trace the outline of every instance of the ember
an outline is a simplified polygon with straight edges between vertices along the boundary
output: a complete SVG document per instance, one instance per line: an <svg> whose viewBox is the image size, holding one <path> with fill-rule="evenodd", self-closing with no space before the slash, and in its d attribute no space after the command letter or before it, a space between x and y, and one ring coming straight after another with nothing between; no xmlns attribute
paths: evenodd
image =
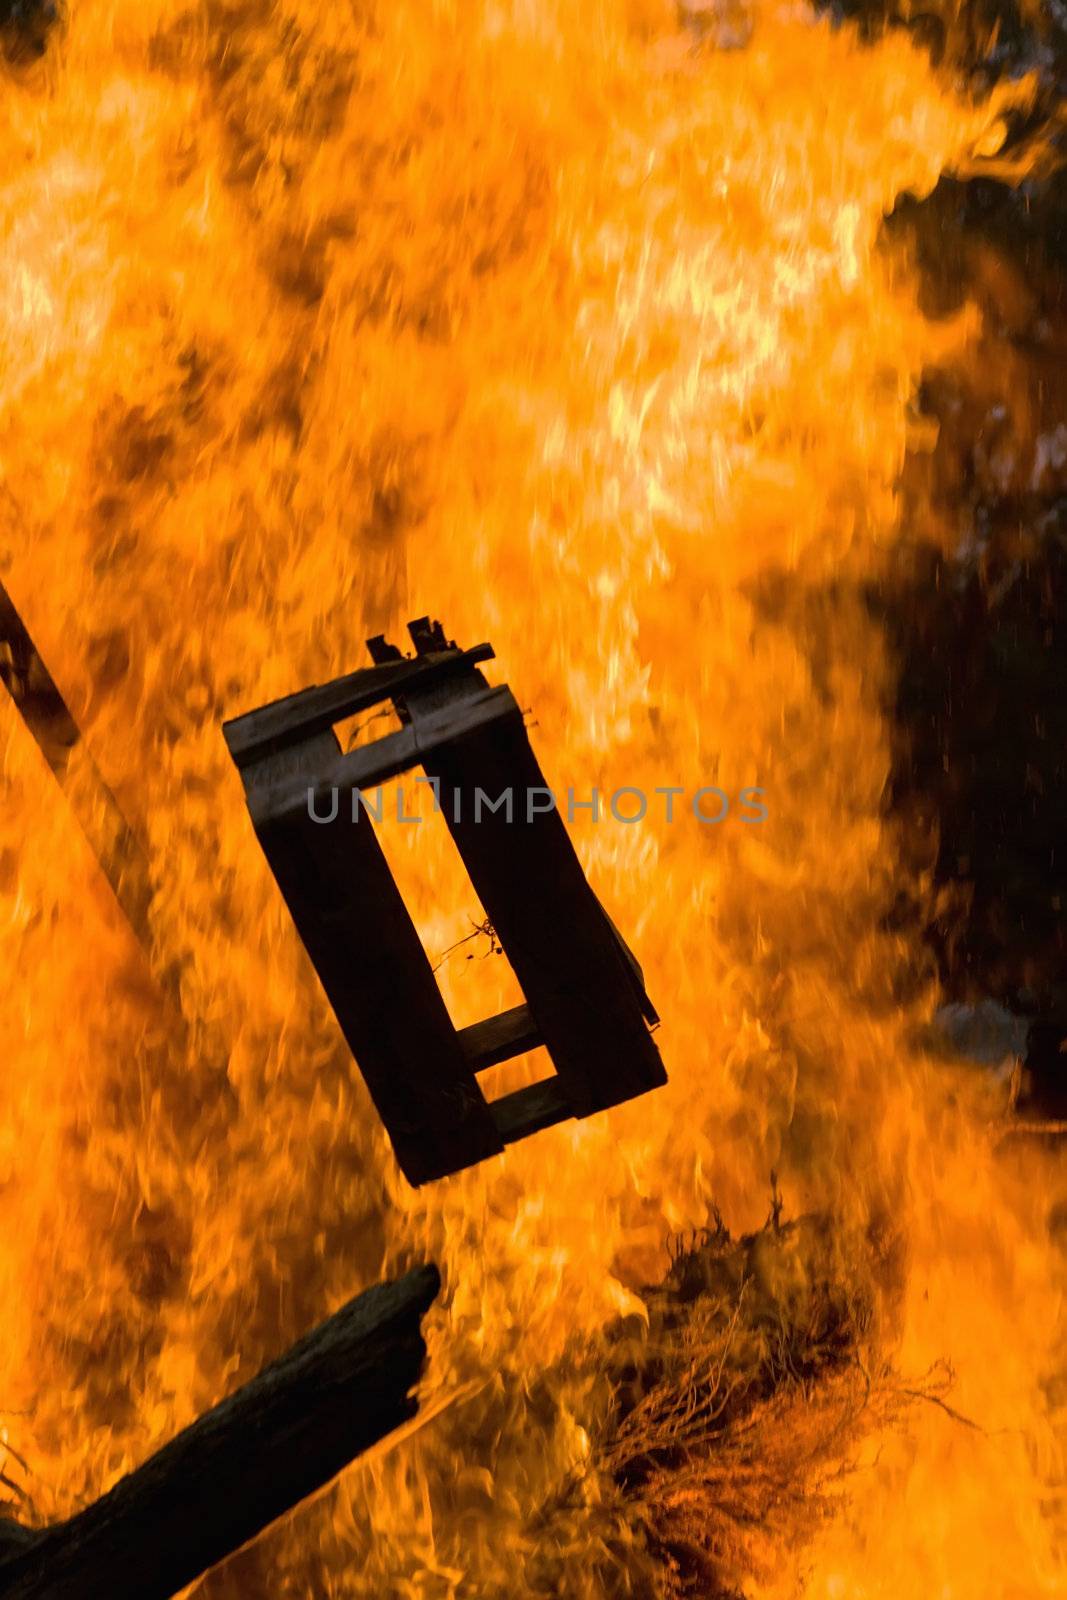
<svg viewBox="0 0 1067 1600"><path fill-rule="evenodd" d="M1030 201L1056 161L1062 46L1053 12L974 6L912 21L862 0L863 22L836 21L799 3L521 0L71 0L63 15L7 3L0 60L0 514L7 687L24 692L31 647L77 737L77 760L50 759L22 705L0 692L0 901L3 1229L0 1460L10 1515L26 1528L65 1524L367 1287L433 1260L444 1287L428 1317L418 1425L198 1582L198 1600L707 1595L1028 1600L1066 1590L1063 1318L1067 1197L1061 1140L1011 1136L1020 1078L929 1040L947 1004L1031 1004L1047 1060L1061 1060L1051 1013L1061 916L1027 860L1024 963L989 954L1016 938L987 863L966 864L1001 822L972 827L965 800L984 733L1023 720L1021 684L1039 683L1056 733L1056 697L1001 638L987 663L975 630L1027 616L1025 575L1061 537L1062 264L1016 269L988 220L990 184ZM493 638L545 773L592 792L761 788L771 803L760 827L671 826L659 807L631 827L567 822L582 873L641 959L668 1081L653 1094L545 1128L494 1159L410 1188L254 836L219 724L352 669L364 642L432 609L460 639ZM493 916L441 827L381 829L381 844L456 1035L525 1003L519 961L445 958ZM119 818L148 877L135 935L117 900L109 818ZM544 1078L536 1053L479 1074L490 1103ZM937 216L949 181L978 196L952 253ZM1026 724L1024 780L997 792L1037 794L1047 734ZM979 952L989 993L964 993L959 951ZM955 582L969 599L955 648L942 650ZM352 731L357 752L390 731L386 720Z"/></svg>

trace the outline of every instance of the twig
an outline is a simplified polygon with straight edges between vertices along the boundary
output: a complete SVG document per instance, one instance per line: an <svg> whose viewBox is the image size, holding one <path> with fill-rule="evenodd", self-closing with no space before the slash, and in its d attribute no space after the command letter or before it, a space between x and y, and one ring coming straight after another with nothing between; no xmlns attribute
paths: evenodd
<svg viewBox="0 0 1067 1600"><path fill-rule="evenodd" d="M463 945L480 936L486 936L490 941L490 948L484 952L482 959L492 954L501 954L502 950L492 924L488 918L478 925L470 919L473 931L456 942L442 953L432 970L435 974L441 968L450 956ZM472 955L467 959L473 959Z"/></svg>

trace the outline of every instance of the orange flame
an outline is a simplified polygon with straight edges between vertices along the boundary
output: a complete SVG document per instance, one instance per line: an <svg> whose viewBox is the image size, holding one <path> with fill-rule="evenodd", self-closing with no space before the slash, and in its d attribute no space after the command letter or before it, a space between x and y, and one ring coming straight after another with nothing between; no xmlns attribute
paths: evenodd
<svg viewBox="0 0 1067 1600"><path fill-rule="evenodd" d="M996 146L1003 100L965 105L899 37L868 50L797 5L756 0L700 45L665 0L402 0L321 8L305 0L81 0L52 58L0 96L0 498L6 578L102 769L157 866L155 965L178 981L185 1026L156 991L27 732L4 705L0 855L4 1084L1 1402L36 1514L58 1516L94 1494L351 1293L415 1253L441 1261L449 1296L432 1327L427 1426L235 1563L232 1594L544 1594L532 1514L589 1452L587 1394L559 1365L569 1341L595 1335L661 1267L665 1237L722 1211L735 1230L761 1221L773 1167L793 1208L829 1211L843 1229L903 1238L905 1277L890 1337L901 1373L954 1363L954 1405L981 1433L930 1406L856 1465L840 1514L801 1555L785 1551L774 1595L1011 1599L1063 1592L1062 1417L1053 1396L1064 1266L1046 1225L1063 1183L1051 1167L993 1148L994 1092L917 1056L908 1030L936 1001L920 956L882 922L905 872L880 806L889 763L884 646L853 591L892 546L904 450L925 445L908 409L922 365L974 335L974 312L935 329L919 316L908 271L876 248L884 212ZM536 749L559 787L762 786L768 822L709 826L654 806L642 825L575 823L582 861L645 966L671 1082L651 1099L545 1133L485 1166L414 1194L404 1187L256 847L218 729L222 717L362 663L364 637L425 611L463 643L491 637L505 678L536 715ZM429 824L389 835L429 951L453 946L476 908L446 847ZM503 962L459 960L439 972L452 1013L465 1021L507 1000ZM556 1552L568 1595L589 1593L590 1544Z"/></svg>

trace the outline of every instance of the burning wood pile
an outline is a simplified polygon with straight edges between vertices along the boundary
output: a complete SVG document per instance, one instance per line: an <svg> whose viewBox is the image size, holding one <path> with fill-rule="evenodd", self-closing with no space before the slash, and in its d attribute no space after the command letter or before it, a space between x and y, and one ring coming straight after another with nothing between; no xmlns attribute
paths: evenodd
<svg viewBox="0 0 1067 1600"><path fill-rule="evenodd" d="M160 1600L191 1583L198 1600L833 1599L838 1596L1027 1600L1065 1587L1063 1305L1067 1303L1062 875L1064 262L1060 234L1064 37L1054 11L676 1L366 0L335 9L304 0L0 0L0 953L1 1478L0 1600ZM484 832L426 806L414 770L449 792L515 768L561 797L525 840L494 811ZM397 782L398 800L343 868L298 791L327 795L336 771ZM384 643L422 614L496 645L517 702L426 619L406 660Z"/></svg>
<svg viewBox="0 0 1067 1600"><path fill-rule="evenodd" d="M712 1232L677 1249L665 1281L644 1294L648 1315L622 1324L608 1344L605 1364L610 1396L591 1454L591 1466L608 1485L604 1504L639 1532L646 1556L649 1592L730 1600L769 1578L798 1531L828 1518L866 1432L887 1428L909 1401L873 1356L871 1340L874 1301L858 1292L854 1262L845 1264L832 1228L816 1217L783 1224L777 1199L766 1227L736 1242L719 1220Z"/></svg>

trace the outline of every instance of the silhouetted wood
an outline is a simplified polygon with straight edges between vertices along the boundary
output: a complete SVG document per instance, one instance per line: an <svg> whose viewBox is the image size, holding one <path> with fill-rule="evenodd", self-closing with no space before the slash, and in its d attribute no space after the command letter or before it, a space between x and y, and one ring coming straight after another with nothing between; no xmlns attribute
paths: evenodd
<svg viewBox="0 0 1067 1600"><path fill-rule="evenodd" d="M148 948L150 944L148 909L152 891L147 857L85 745L81 733L61 692L40 655L20 613L4 584L0 581L0 679L63 792L137 938Z"/></svg>
<svg viewBox="0 0 1067 1600"><path fill-rule="evenodd" d="M476 1072L480 1072L492 1066L543 1045L544 1041L527 1005L523 1003L493 1017L458 1030L458 1038L465 1057Z"/></svg>
<svg viewBox="0 0 1067 1600"><path fill-rule="evenodd" d="M487 643L464 652L446 638L442 625L423 616L408 625L416 656L407 660L379 635L367 643L375 665L230 720L223 730L242 779L253 826L300 935L389 1135L401 1169L414 1186L502 1153L504 1146L570 1117L586 1117L662 1085L667 1079L651 1029L658 1022L638 964L588 882L529 741L522 710L507 686L491 686L476 666L494 655ZM421 765L493 931L523 990L523 1004L456 1031L428 959L371 825L381 814L381 785ZM488 1103L477 1079L479 1071L544 1046L557 1076ZM334 723L390 701L401 727L377 740L342 752Z"/></svg>
<svg viewBox="0 0 1067 1600"><path fill-rule="evenodd" d="M0 1540L0 1600L166 1600L261 1532L269 1524L334 1477L345 1465L418 1412L410 1393L426 1358L420 1320L439 1290L440 1278L434 1266L422 1266L395 1282L374 1287L348 1304L245 1386L213 1408L83 1512L30 1540L11 1523Z"/></svg>

